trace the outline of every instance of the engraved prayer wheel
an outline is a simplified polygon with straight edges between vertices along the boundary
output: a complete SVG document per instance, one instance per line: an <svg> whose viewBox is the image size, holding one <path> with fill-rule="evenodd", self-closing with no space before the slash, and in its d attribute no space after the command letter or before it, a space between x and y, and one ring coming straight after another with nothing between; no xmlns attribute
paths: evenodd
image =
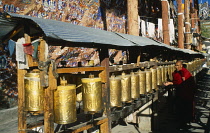
<svg viewBox="0 0 210 133"><path fill-rule="evenodd" d="M66 80L63 80L63 84L62 82L61 85L56 88L58 89L54 91L54 122L58 124L66 124L74 122L77 120L76 113L76 85L72 84L67 84Z"/></svg>
<svg viewBox="0 0 210 133"><path fill-rule="evenodd" d="M162 85L162 71L161 67L158 67L157 70L157 85Z"/></svg>
<svg viewBox="0 0 210 133"><path fill-rule="evenodd" d="M139 94L142 95L146 94L146 72L144 71L138 71L137 73L139 76Z"/></svg>
<svg viewBox="0 0 210 133"><path fill-rule="evenodd" d="M87 113L93 114L98 112L102 110L103 106L102 97L102 87L101 78L97 78L92 77L88 78L84 78L80 79L82 80L82 87L83 85L82 94L83 104L83 108L86 114Z"/></svg>
<svg viewBox="0 0 210 133"><path fill-rule="evenodd" d="M129 75L127 75L123 72L121 76L119 76L121 79L121 89L122 87L121 100L123 102L130 102L132 100L131 97L131 76Z"/></svg>
<svg viewBox="0 0 210 133"><path fill-rule="evenodd" d="M152 75L152 89L157 89L157 69L151 69Z"/></svg>
<svg viewBox="0 0 210 133"><path fill-rule="evenodd" d="M44 94L44 90L41 86L40 81L40 76L38 72L37 73L33 72L34 73L26 73L24 78L25 94L25 111L43 112L44 106L43 108Z"/></svg>
<svg viewBox="0 0 210 133"><path fill-rule="evenodd" d="M152 72L149 70L144 71L146 72L146 92L149 93L152 91Z"/></svg>
<svg viewBox="0 0 210 133"><path fill-rule="evenodd" d="M169 79L172 80L173 80L173 76L172 76L174 65L169 65Z"/></svg>
<svg viewBox="0 0 210 133"><path fill-rule="evenodd" d="M135 72L131 72L131 97L132 99L136 99L139 98L140 94L139 96L139 75L135 74L133 73Z"/></svg>
<svg viewBox="0 0 210 133"><path fill-rule="evenodd" d="M168 66L164 66L165 76L165 80L164 78L165 83L168 79Z"/></svg>
<svg viewBox="0 0 210 133"><path fill-rule="evenodd" d="M165 73L165 72L164 68L165 70L164 66L161 66L162 77L161 75L162 79L162 83L166 82L165 81L166 74Z"/></svg>
<svg viewBox="0 0 210 133"><path fill-rule="evenodd" d="M122 91L121 93L121 79L119 77L115 77L113 74L110 79L109 77L110 85L110 103L111 107L120 107L122 106L121 97L122 93L121 95Z"/></svg>

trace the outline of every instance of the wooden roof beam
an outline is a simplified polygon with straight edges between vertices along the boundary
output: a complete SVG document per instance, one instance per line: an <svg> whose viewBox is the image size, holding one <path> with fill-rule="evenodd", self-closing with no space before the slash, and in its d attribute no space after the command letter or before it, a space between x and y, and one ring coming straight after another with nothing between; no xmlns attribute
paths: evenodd
<svg viewBox="0 0 210 133"><path fill-rule="evenodd" d="M22 29L23 31L24 26L23 25L19 25L17 26L9 33L2 39L3 41L3 43L5 43L10 39L20 32Z"/></svg>

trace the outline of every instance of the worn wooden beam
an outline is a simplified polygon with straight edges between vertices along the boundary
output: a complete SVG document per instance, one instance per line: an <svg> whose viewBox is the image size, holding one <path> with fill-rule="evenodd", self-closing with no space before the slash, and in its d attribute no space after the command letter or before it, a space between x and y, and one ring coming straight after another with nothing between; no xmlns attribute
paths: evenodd
<svg viewBox="0 0 210 133"><path fill-rule="evenodd" d="M69 73L76 72L91 71L100 71L105 70L105 67L78 67L74 68L61 68L57 69L57 73Z"/></svg>
<svg viewBox="0 0 210 133"><path fill-rule="evenodd" d="M108 118L100 117L102 118L99 118L95 119L93 123L95 124L91 124L85 123L81 124L74 127L69 128L73 130L71 133L79 133L85 130L87 130L95 126L96 125L100 125L105 124L103 128L104 131L106 126L106 125L108 121ZM106 132L99 132L102 133L108 133ZM102 131L101 128L100 130Z"/></svg>
<svg viewBox="0 0 210 133"><path fill-rule="evenodd" d="M5 43L10 39L20 32L22 29L23 31L24 26L23 25L19 25L15 27L14 30L13 30L5 36L2 40L3 43Z"/></svg>
<svg viewBox="0 0 210 133"><path fill-rule="evenodd" d="M25 129L27 128L26 125L26 112L24 111L25 107L25 102L24 87L24 76L26 72L26 70L20 69L18 69L17 72L18 89L18 129L19 133L26 133Z"/></svg>
<svg viewBox="0 0 210 133"><path fill-rule="evenodd" d="M104 125L103 127L104 129L106 125L107 126L109 126L105 128L109 130L107 130L107 132L111 133L111 121L110 116L111 118L110 100L110 90L109 85L110 87L109 78L109 60L108 49L104 48L103 50L102 48L99 54L100 59L101 63L101 66L105 67L105 70L100 73L99 76L101 77L102 81L102 82L106 83L101 87L103 88L102 95L104 103L105 110L104 113L108 119L108 124Z"/></svg>
<svg viewBox="0 0 210 133"><path fill-rule="evenodd" d="M138 14L138 0L127 0L127 9L128 25L128 34L133 35L139 36L139 29Z"/></svg>
<svg viewBox="0 0 210 133"><path fill-rule="evenodd" d="M45 89L44 110L44 132L47 133L53 133L54 131L54 119L53 104L54 104L53 101L54 93L53 93L54 91L57 87L57 81L53 75L52 65L50 65L49 72L49 74L48 72L50 82L49 83L49 87Z"/></svg>
<svg viewBox="0 0 210 133"><path fill-rule="evenodd" d="M170 41L169 30L169 20L168 7L169 9L168 5L168 1L161 1L162 5L162 20L163 34L163 42L168 45L170 45Z"/></svg>
<svg viewBox="0 0 210 133"><path fill-rule="evenodd" d="M178 10L178 47L182 49L184 49L184 41L183 26L184 26L183 21L183 14L184 16L182 9L182 0L177 0Z"/></svg>

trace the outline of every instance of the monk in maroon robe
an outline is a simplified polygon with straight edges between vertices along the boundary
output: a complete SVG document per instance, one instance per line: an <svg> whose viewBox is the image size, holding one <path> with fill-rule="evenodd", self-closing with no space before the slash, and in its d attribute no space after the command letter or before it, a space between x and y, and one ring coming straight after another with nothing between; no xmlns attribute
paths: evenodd
<svg viewBox="0 0 210 133"><path fill-rule="evenodd" d="M194 94L196 87L196 85L193 77L191 73L185 68L183 66L181 61L177 61L175 66L176 70L173 73L173 81L164 83L165 86L172 85L175 87L176 93L176 111L180 121L179 120L181 128L184 127L182 128L186 127L186 124L191 122L193 118L194 111L193 110L193 104Z"/></svg>

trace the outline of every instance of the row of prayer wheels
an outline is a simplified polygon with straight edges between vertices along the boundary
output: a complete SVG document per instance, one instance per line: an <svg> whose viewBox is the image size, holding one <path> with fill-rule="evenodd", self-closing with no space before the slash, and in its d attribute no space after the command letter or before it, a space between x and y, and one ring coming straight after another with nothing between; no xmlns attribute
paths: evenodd
<svg viewBox="0 0 210 133"><path fill-rule="evenodd" d="M204 60L200 59L196 59L196 60L186 63L185 63L188 70L191 72L198 70L200 67L201 69L202 64L203 66Z"/></svg>
<svg viewBox="0 0 210 133"><path fill-rule="evenodd" d="M130 74L126 74L123 72L120 76L116 76L112 75L109 80L110 80L110 103L111 107L122 107L122 103L130 102L133 100L140 98L140 95L145 95L152 92L153 89L158 89L158 85L162 85L165 82L170 79L172 80L172 73L175 69L174 65L170 65L166 66L160 66L155 69L151 68L144 71L132 72Z"/></svg>
<svg viewBox="0 0 210 133"><path fill-rule="evenodd" d="M61 80L60 84L54 92L54 102L53 100L54 106L54 122L60 124L66 124L71 123L76 121L76 101L80 102L83 101L83 109L85 113L93 114L99 112L103 109L102 92L102 86L101 79L91 75L89 78L79 77L76 84L67 84L67 80ZM162 85L165 81L172 78L172 73L174 70L174 65L170 65L166 66L160 66L155 69L151 68L144 71L131 72L130 74L125 74L124 71L121 75L117 76L112 75L110 78L110 103L111 107L121 107L123 103L130 102L139 98L140 98L140 95L145 95L152 92L153 89L158 89L158 85ZM44 108L43 106L44 96L44 89L41 87L39 73L37 72L32 72L26 74L24 78L25 94L25 111L34 112L43 112ZM81 93L76 94L76 89L81 88ZM82 87L77 87L81 82Z"/></svg>
<svg viewBox="0 0 210 133"><path fill-rule="evenodd" d="M58 124L66 124L74 122L77 120L76 103L76 85L74 84L67 84L67 80L61 80L60 84L54 92L54 102L53 100L54 106L54 122ZM84 112L92 114L99 112L103 109L102 94L102 86L101 79L99 78L95 78L92 75L88 78L83 78L81 79L82 83L82 92L83 106ZM24 78L25 94L25 111L33 112L43 112L44 108L43 104L44 98L44 89L41 87L39 73L31 72L33 73L27 73Z"/></svg>

